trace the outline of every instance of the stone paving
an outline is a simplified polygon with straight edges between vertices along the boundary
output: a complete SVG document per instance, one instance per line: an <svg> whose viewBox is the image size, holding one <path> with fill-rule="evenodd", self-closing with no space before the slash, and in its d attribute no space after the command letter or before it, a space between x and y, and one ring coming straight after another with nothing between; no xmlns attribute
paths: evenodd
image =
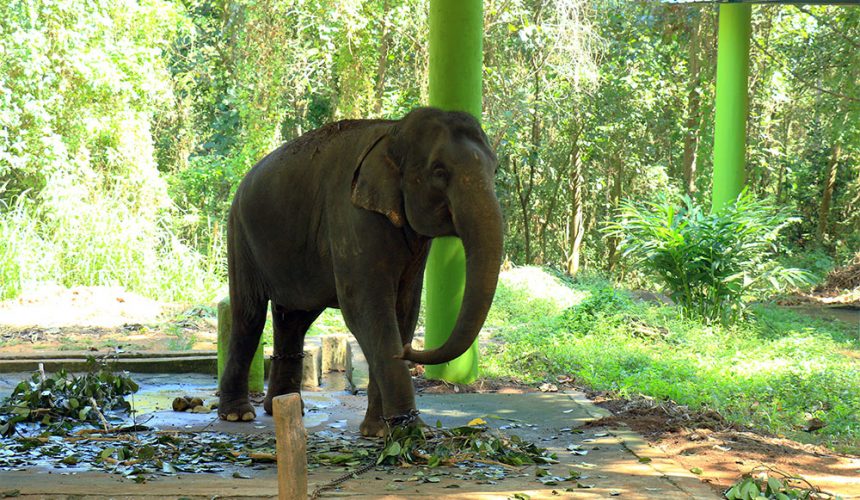
<svg viewBox="0 0 860 500"><path fill-rule="evenodd" d="M623 498L719 498L718 494L628 429L589 428L578 434L577 427L601 416L606 412L590 403L580 392L559 393L495 394L424 394L416 398L424 421L432 426L438 420L446 427L461 426L480 416L491 426L557 452L560 463L551 466L550 474L566 478L571 470L582 474L578 482L565 481L546 486L537 480L534 466L505 469L503 479L494 476L490 467L479 479L464 480L453 476L467 472L452 466L431 469L440 482L421 482L420 468L376 468L343 483L338 489L324 491L319 497L376 498L515 498L516 493L534 498L599 498L617 496ZM104 472L65 473L34 465L23 471L0 471L0 492L14 492L27 498L270 498L278 495L275 465L247 468L240 476L252 479L234 479L231 469L219 474L183 474L173 477L154 477L141 485ZM134 374L142 389L135 395L135 406L140 413L138 421L161 430L177 429L186 432L208 431L273 435L273 420L258 407L258 419L249 425L219 421L214 414L175 413L169 408L173 398L179 395L199 396L208 402L213 400L216 382L213 376L194 374ZM307 410L304 421L309 432L327 431L358 439L357 431L366 403L364 396L341 391L305 391L304 396ZM309 492L347 471L340 467L318 467L309 471ZM27 374L6 374L0 377L0 394L4 395ZM570 444L579 445L580 455L567 450ZM356 377L361 381L361 364Z"/></svg>

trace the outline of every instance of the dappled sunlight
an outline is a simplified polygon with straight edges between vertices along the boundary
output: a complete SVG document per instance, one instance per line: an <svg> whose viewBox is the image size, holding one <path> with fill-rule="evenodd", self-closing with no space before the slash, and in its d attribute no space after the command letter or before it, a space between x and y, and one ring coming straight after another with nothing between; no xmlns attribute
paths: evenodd
<svg viewBox="0 0 860 500"><path fill-rule="evenodd" d="M517 267L504 271L500 275L500 282L511 288L526 291L531 298L552 301L560 310L579 304L591 294L587 291L574 289L564 284L557 278L547 273L544 269L534 266L527 266L523 267Z"/></svg>

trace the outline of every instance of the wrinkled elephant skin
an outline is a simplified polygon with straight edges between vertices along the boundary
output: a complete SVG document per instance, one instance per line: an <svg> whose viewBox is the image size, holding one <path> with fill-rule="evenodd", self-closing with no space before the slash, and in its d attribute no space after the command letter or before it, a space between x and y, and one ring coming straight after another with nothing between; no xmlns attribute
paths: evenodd
<svg viewBox="0 0 860 500"><path fill-rule="evenodd" d="M221 380L219 415L229 421L252 421L256 415L248 399L248 371L265 323L267 303L271 302L274 328L274 351L264 409L271 414L273 396L300 391L304 334L326 307L340 308L347 325L355 336L369 363L368 409L360 430L365 435L382 436L388 423L415 413L415 398L406 360L432 365L447 362L462 354L474 341L486 317L496 286L502 251L502 218L493 183L497 160L478 122L467 114L420 107L398 121L357 120L334 123L308 133L276 149L252 168L239 186L230 211L228 230L228 262L232 325L227 361ZM466 251L466 288L460 314L449 340L436 350L414 351L410 346L418 316L424 269L431 239L449 234L461 237Z"/></svg>

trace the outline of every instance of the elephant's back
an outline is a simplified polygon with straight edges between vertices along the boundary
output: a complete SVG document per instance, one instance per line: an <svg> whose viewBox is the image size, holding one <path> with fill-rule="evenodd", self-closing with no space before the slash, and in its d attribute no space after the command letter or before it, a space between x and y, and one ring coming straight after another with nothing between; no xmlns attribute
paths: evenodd
<svg viewBox="0 0 860 500"><path fill-rule="evenodd" d="M389 120L369 119L349 119L331 123L306 133L286 143L282 147L285 153L294 155L319 153L324 147L335 144L344 139L348 140L352 136L359 135L369 129L390 125L395 122Z"/></svg>
<svg viewBox="0 0 860 500"><path fill-rule="evenodd" d="M333 301L333 282L329 246L328 212L340 210L330 205L350 201L341 191L348 192L358 155L366 148L365 138L377 134L376 129L390 122L378 120L352 120L334 123L308 133L279 147L257 163L242 180L234 198L230 215L233 230L230 238L247 250L249 261L259 273L264 287L272 298L280 296L285 304L297 307L314 307L317 302Z"/></svg>

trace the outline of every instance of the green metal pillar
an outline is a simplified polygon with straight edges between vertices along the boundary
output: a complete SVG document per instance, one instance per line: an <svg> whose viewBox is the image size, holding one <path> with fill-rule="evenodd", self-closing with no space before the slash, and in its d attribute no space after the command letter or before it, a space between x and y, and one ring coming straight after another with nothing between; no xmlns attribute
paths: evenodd
<svg viewBox="0 0 860 500"><path fill-rule="evenodd" d="M713 181L712 190L712 210L717 210L733 202L742 190L744 186L746 126L748 111L748 91L749 55L751 28L751 4L721 4L719 10L718 52L717 68Z"/></svg>
<svg viewBox="0 0 860 500"><path fill-rule="evenodd" d="M482 0L431 0L429 24L429 92L430 105L444 109L468 112L480 120L482 108L483 23ZM426 288L425 349L440 347L449 336L455 324L462 300L465 281L465 253L459 237L434 238L428 259L426 271ZM478 349L476 341L464 355L446 364L425 366L425 377L458 383L471 383L476 379L478 368Z"/></svg>
<svg viewBox="0 0 860 500"><path fill-rule="evenodd" d="M219 382L226 362L232 326L232 319L229 298L225 298L217 304L217 324L218 328L217 351L217 378ZM249 373L249 391L259 393L264 392L264 380L265 382L263 345L261 341L252 361Z"/></svg>

